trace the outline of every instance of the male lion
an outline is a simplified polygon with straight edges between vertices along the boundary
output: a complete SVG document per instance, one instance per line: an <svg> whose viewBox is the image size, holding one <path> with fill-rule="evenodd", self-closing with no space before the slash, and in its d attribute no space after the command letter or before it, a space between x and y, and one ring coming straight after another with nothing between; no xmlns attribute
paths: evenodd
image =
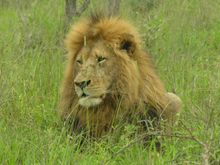
<svg viewBox="0 0 220 165"><path fill-rule="evenodd" d="M116 18L94 14L90 18L82 21L73 28L67 36L66 41L66 45L68 53L68 57L64 80L62 86L59 113L61 118L72 122L74 131L84 129L88 129L91 136L99 137L105 134L111 129L112 124L115 119L129 118L135 115L145 117L148 115L156 116L170 121L180 112L181 104L179 97L172 93L167 93L162 83L156 73L151 60L141 47L139 35L131 24L118 18Z"/></svg>

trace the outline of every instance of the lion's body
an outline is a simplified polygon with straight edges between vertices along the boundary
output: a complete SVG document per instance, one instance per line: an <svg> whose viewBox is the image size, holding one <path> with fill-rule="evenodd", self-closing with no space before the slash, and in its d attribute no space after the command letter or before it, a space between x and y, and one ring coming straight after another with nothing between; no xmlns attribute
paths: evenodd
<svg viewBox="0 0 220 165"><path fill-rule="evenodd" d="M90 132L95 136L100 136L110 129L112 123L115 118L127 115L136 114L146 114L145 109L146 105L152 108L158 116L169 119L181 110L181 101L176 95L167 93L162 83L156 73L151 60L147 54L142 50L139 36L135 29L128 23L118 18L111 18L98 16L94 16L89 19L81 22L73 28L67 36L66 42L68 53L68 60L61 92L60 111L61 118L75 121L74 125L75 129L85 128L89 128ZM119 111L116 109L122 109Z"/></svg>

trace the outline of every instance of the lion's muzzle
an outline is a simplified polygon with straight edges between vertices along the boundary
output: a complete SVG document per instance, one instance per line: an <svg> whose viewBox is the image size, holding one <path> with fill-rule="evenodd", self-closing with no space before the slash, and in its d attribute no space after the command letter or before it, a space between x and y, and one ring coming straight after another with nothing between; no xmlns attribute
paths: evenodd
<svg viewBox="0 0 220 165"><path fill-rule="evenodd" d="M79 98L79 102L78 103L82 106L87 108L92 107L99 105L102 101L103 99L103 95L98 95L94 94L93 90L91 90L92 86L91 84L91 80L87 80L85 81L74 81L75 86L75 90Z"/></svg>

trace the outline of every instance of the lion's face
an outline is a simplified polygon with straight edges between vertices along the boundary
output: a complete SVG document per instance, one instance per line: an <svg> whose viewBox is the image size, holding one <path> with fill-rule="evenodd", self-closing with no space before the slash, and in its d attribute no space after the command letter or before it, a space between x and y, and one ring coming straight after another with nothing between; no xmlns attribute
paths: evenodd
<svg viewBox="0 0 220 165"><path fill-rule="evenodd" d="M89 46L89 45L83 47L78 54L75 61L75 68L74 68L76 72L74 76L74 82L76 94L78 95L79 100L79 104L84 107L91 107L96 106L102 103L106 96L111 90L111 87L115 79L116 75L117 68L116 65L116 60L113 51L102 43L101 42L97 42Z"/></svg>

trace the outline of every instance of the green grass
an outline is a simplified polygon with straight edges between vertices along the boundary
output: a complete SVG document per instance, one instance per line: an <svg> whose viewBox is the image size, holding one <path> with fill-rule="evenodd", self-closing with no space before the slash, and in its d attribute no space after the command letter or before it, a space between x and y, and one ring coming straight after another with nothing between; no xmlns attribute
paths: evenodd
<svg viewBox="0 0 220 165"><path fill-rule="evenodd" d="M154 59L159 73L169 91L175 91L182 98L184 105L179 124L174 131L178 137L166 137L162 138L163 153L156 152L154 147L143 147L136 138L128 138L131 131L129 126L118 142L114 142L114 134L95 142L89 142L81 147L79 143L81 136L69 136L56 115L59 89L65 63L64 59L65 51L63 45L63 39L65 35L64 16L64 2L59 0L18 1L3 0L0 5L0 160L1 164L190 164L203 164L207 155L211 164L220 164L220 156L220 68L220 1L206 0L167 0L163 1L157 0L152 4L152 0L122 1L122 16L134 23L142 34L144 40L143 44ZM94 8L98 4L93 2L90 8Z"/></svg>

